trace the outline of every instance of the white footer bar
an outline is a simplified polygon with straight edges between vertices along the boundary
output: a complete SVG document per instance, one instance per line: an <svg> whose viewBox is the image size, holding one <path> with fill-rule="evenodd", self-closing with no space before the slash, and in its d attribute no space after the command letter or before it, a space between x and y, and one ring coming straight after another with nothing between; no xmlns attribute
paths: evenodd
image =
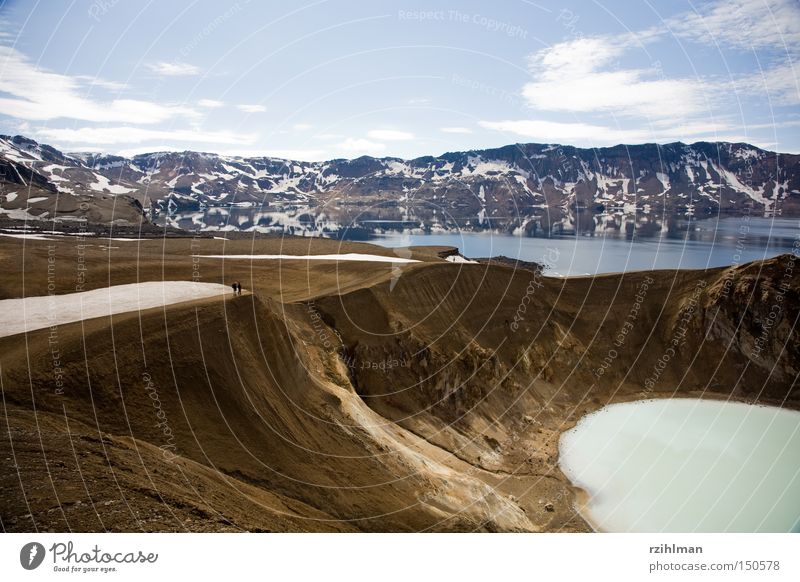
<svg viewBox="0 0 800 582"><path fill-rule="evenodd" d="M5 580L178 580L194 574L204 581L219 575L224 582L252 579L269 580L381 581L448 580L509 580L512 576L522 580L576 580L605 579L618 581L717 580L800 580L800 535L785 534L321 534L30 534L0 535L0 577Z"/></svg>

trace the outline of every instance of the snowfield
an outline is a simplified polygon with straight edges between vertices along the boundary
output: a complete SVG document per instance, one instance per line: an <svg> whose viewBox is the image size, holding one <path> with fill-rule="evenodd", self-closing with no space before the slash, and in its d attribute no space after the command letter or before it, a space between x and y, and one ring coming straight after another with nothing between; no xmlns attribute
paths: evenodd
<svg viewBox="0 0 800 582"><path fill-rule="evenodd" d="M0 300L0 337L4 337L44 328L88 319L153 308L210 297L222 297L232 293L232 289L226 285L185 281L166 281L162 282L147 282L115 286L78 293Z"/></svg>
<svg viewBox="0 0 800 582"><path fill-rule="evenodd" d="M23 239L40 240L51 240L51 238L47 236L41 234L27 233L20 233L0 232L0 236Z"/></svg>
<svg viewBox="0 0 800 582"><path fill-rule="evenodd" d="M108 191L112 194L127 194L135 191L135 188L129 188L116 184L112 184L108 178L100 174L93 172L97 182L89 184L89 188L98 192Z"/></svg>
<svg viewBox="0 0 800 582"><path fill-rule="evenodd" d="M344 261L364 261L394 263L410 263L421 262L417 260L377 255L354 253L347 253L343 254L301 255L232 255L192 255L199 258L227 259L242 260L321 260Z"/></svg>
<svg viewBox="0 0 800 582"><path fill-rule="evenodd" d="M464 264L478 264L478 261L468 259L460 255L452 255L447 257L446 256L446 261L453 263Z"/></svg>

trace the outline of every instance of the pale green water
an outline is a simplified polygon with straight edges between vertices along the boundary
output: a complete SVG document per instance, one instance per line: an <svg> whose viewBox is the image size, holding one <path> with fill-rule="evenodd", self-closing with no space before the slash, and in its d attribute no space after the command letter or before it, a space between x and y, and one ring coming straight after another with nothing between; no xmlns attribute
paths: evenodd
<svg viewBox="0 0 800 582"><path fill-rule="evenodd" d="M672 399L613 404L585 417L572 429L563 434L560 441L560 465L566 476L590 495L588 503L580 512L598 530L618 532L779 532L800 531L800 412L738 403L691 399Z"/></svg>

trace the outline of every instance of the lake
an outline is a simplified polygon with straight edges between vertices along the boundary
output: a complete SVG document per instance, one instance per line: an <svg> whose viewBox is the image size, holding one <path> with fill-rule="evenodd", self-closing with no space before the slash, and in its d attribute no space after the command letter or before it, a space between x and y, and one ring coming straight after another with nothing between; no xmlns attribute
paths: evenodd
<svg viewBox="0 0 800 582"><path fill-rule="evenodd" d="M597 530L618 532L800 532L800 412L733 402L690 399L670 399L613 404L581 419L575 427L562 435L559 448L561 469L571 482L588 493L588 502L578 510Z"/></svg>
<svg viewBox="0 0 800 582"><path fill-rule="evenodd" d="M420 219L411 220L398 214L397 208L375 209L371 212L342 211L338 214L330 207L322 213L307 206L290 205L268 210L249 207L214 207L199 211L176 213L160 217L157 222L191 230L222 232L232 230L326 237L369 242L388 247L416 245L445 245L458 247L465 256L477 258L501 255L544 264L546 273L555 276L568 276L639 270L688 268L695 269L736 265L799 250L792 245L800 244L800 219L774 218L750 216L699 219L683 216L659 217L647 214L609 214L571 213L555 216L526 217L507 223L493 221L481 227L453 222L435 225Z"/></svg>
<svg viewBox="0 0 800 582"><path fill-rule="evenodd" d="M795 245L800 244L800 221L793 219L738 217L717 220L709 219L689 222L684 229L650 232L646 235L616 230L599 234L551 235L547 238L514 236L487 232L470 232L435 234L421 234L388 232L370 237L369 242L389 247L399 247L413 245L442 245L457 246L466 257L486 257L500 255L545 264L547 275L566 276L653 269L671 269L682 268L697 269L734 265L800 250Z"/></svg>

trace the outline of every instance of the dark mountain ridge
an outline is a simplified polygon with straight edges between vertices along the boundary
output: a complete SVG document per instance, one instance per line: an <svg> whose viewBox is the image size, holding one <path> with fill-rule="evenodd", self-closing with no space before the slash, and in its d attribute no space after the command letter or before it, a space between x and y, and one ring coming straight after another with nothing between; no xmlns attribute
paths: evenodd
<svg viewBox="0 0 800 582"><path fill-rule="evenodd" d="M574 212L686 216L690 218L723 215L800 216L800 155L776 153L744 143L711 142L626 145L589 149L563 145L529 143L415 158L369 157L308 162L266 157L239 157L189 151L140 154L132 157L86 153L65 154L56 149L21 136L0 136L0 182L4 193L15 192L15 200L0 199L0 212L12 210L46 218L75 216L74 212L57 206L56 199L75 197L92 205L115 198L118 207L131 210L123 220L158 219L177 226L184 214L214 208L252 208L253 215L238 220L231 228L248 231L335 230L351 224L354 218L411 224L420 229L493 228L520 233L529 230L535 218L545 214L556 218ZM203 230L220 228L197 216L185 227Z"/></svg>

